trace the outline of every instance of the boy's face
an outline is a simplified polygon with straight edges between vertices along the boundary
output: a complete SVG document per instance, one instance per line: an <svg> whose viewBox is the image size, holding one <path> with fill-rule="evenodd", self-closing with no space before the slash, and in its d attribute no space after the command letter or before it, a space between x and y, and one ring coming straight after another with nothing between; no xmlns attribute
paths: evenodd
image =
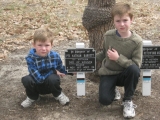
<svg viewBox="0 0 160 120"><path fill-rule="evenodd" d="M122 16L118 15L115 15L114 18L114 23L115 27L121 35L122 32L122 34L127 33L128 33L129 29L130 31L130 26L132 22L132 19L128 16L130 15L126 14Z"/></svg>
<svg viewBox="0 0 160 120"><path fill-rule="evenodd" d="M52 47L52 45L50 41L48 40L44 42L38 41L37 40L34 44L33 42L33 46L36 50L36 54L39 56L43 57L47 56L47 54L51 51Z"/></svg>

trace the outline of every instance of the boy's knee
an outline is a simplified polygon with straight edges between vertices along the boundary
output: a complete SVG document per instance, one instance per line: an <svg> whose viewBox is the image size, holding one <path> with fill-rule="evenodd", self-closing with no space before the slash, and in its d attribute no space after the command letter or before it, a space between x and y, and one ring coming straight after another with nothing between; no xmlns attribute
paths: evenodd
<svg viewBox="0 0 160 120"><path fill-rule="evenodd" d="M99 98L99 102L104 105L109 105L114 101L108 98L109 97L100 96Z"/></svg>
<svg viewBox="0 0 160 120"><path fill-rule="evenodd" d="M27 76L22 77L21 81L25 87L29 86L33 81L33 78L31 76L27 75Z"/></svg>
<svg viewBox="0 0 160 120"><path fill-rule="evenodd" d="M132 65L128 67L128 71L130 71L130 72L139 74L140 72L140 70L138 66L136 65Z"/></svg>
<svg viewBox="0 0 160 120"><path fill-rule="evenodd" d="M49 84L54 85L60 84L60 79L58 75L53 74L51 75L47 78L47 79L49 83Z"/></svg>

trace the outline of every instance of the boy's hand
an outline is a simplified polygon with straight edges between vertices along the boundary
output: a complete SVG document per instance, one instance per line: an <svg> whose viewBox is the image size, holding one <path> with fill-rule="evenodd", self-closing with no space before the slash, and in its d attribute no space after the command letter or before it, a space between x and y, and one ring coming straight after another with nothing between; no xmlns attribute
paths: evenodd
<svg viewBox="0 0 160 120"><path fill-rule="evenodd" d="M65 76L65 74L60 72L57 70L56 69L57 75L59 75L61 77Z"/></svg>
<svg viewBox="0 0 160 120"><path fill-rule="evenodd" d="M112 47L112 50L108 49L107 53L107 57L108 56L110 60L112 60L116 61L119 57L119 56L118 52L114 49Z"/></svg>

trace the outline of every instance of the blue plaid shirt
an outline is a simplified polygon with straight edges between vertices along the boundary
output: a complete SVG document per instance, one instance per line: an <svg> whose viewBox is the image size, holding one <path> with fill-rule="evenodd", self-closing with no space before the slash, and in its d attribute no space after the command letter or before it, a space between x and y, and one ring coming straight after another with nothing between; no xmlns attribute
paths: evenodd
<svg viewBox="0 0 160 120"><path fill-rule="evenodd" d="M35 54L36 50L35 49L31 49L27 57L25 58L28 66L29 73L34 79L36 83L43 83L46 78L50 75L56 72L55 70L57 70L62 73L67 74L65 70L65 68L62 64L62 61L58 53L54 51L50 51L46 57L41 57Z"/></svg>

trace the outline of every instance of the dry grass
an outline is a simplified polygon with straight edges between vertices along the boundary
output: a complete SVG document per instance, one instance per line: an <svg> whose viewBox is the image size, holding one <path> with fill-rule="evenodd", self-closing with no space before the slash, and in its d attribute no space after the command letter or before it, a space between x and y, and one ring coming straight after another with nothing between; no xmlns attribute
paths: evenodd
<svg viewBox="0 0 160 120"><path fill-rule="evenodd" d="M62 1L58 0L7 0L9 1L0 0L0 50L0 59L4 58L8 52L13 51L17 49L21 49L29 45L28 41L32 40L32 36L35 29L39 28L42 24L50 27L50 29L54 32L55 36L55 43L59 44L58 41L66 39L72 40L73 39L87 39L86 32L82 24L82 17L84 8L87 4L87 0L66 0ZM135 17L132 28L134 30L145 39L148 39L158 41L160 37L160 9L159 2L157 1L151 4L150 0L122 0L128 3L134 7L135 13ZM117 2L123 1L121 0L117 0Z"/></svg>

